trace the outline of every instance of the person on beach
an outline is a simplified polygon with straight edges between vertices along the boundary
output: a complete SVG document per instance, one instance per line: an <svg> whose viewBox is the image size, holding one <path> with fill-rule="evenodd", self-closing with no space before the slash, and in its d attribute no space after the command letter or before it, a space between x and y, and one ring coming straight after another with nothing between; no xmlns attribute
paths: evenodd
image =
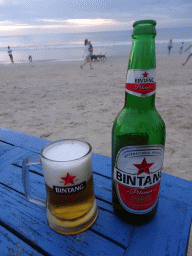
<svg viewBox="0 0 192 256"><path fill-rule="evenodd" d="M191 48L191 51L186 60L185 63L182 64L183 66L187 63L190 58L191 56L192 58L192 43L185 51L185 52Z"/></svg>
<svg viewBox="0 0 192 256"><path fill-rule="evenodd" d="M90 44L89 46L88 41L86 38L84 44L85 45L84 52L85 63L79 67L81 67L81 70L85 64L86 65L88 62L90 65L90 69L93 69L91 63L91 59L89 49Z"/></svg>
<svg viewBox="0 0 192 256"><path fill-rule="evenodd" d="M170 55L171 48L173 47L172 43L172 39L170 39L170 41L168 45L168 55Z"/></svg>
<svg viewBox="0 0 192 256"><path fill-rule="evenodd" d="M184 46L184 42L182 42L180 46L180 54L182 54L182 50Z"/></svg>
<svg viewBox="0 0 192 256"><path fill-rule="evenodd" d="M12 63L15 62L13 60L12 51L9 45L8 47L8 54Z"/></svg>
<svg viewBox="0 0 192 256"><path fill-rule="evenodd" d="M91 41L88 42L90 55L91 57L93 54L93 47L91 43Z"/></svg>
<svg viewBox="0 0 192 256"><path fill-rule="evenodd" d="M33 56L29 55L29 58L28 58L31 63L32 61L32 57Z"/></svg>

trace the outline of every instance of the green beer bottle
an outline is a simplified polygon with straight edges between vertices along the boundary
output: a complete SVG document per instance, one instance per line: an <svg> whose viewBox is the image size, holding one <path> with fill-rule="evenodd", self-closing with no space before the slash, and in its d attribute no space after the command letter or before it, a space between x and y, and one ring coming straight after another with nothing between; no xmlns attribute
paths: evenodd
<svg viewBox="0 0 192 256"><path fill-rule="evenodd" d="M115 119L112 134L112 183L113 205L116 213L125 220L131 223L139 224L150 220L154 215L157 208L162 169L163 165L165 138L165 124L155 107L156 73L155 39L156 33L155 27L156 23L154 20L142 20L134 23L133 26L134 28L132 36L133 40L129 61L126 87L125 104L122 110Z"/></svg>

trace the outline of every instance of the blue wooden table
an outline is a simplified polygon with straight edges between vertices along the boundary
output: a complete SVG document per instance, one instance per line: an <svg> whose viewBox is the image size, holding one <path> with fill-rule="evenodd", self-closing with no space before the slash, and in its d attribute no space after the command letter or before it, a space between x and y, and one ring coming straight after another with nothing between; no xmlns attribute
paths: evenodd
<svg viewBox="0 0 192 256"><path fill-rule="evenodd" d="M162 179L159 204L157 214L151 223L139 226L130 225L124 222L115 215L112 205L111 190L111 158L96 154L93 154L93 161L94 183L96 197L99 210L99 214L95 223L86 231L76 235L68 236L59 234L52 230L49 226L46 219L46 209L29 202L25 199L22 183L21 168L23 159L29 156L37 156L42 147L46 145L49 141L3 128L0 128L0 255L4 256L43 255L80 255L95 255L99 256L104 255L152 256L177 255L186 255L190 230L192 211L192 182L187 181L167 174L162 174ZM33 194L40 193L45 196L45 189L42 170L40 166L31 166L30 178Z"/></svg>

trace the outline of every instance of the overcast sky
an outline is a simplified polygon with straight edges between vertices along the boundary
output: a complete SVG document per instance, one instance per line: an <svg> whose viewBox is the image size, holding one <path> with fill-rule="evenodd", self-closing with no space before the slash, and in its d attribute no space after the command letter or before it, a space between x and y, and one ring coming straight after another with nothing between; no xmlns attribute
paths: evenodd
<svg viewBox="0 0 192 256"><path fill-rule="evenodd" d="M173 27L177 26L182 27L187 27L192 26L192 0L109 0L0 0L0 35L48 33L83 32L115 30L123 30L132 29L132 25L134 21L144 19L156 19L158 28L165 27Z"/></svg>

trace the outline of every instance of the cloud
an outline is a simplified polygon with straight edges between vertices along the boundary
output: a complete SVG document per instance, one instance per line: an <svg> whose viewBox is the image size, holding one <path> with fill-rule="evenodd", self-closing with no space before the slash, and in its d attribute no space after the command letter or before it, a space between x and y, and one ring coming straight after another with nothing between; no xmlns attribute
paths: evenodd
<svg viewBox="0 0 192 256"><path fill-rule="evenodd" d="M42 0L0 0L0 5L5 6L25 6L29 5L28 6L32 4L33 5L34 5L39 2L45 2Z"/></svg>
<svg viewBox="0 0 192 256"><path fill-rule="evenodd" d="M79 26L92 26L109 25L116 25L117 21L112 19L103 19L99 18L97 19L68 19L67 22L69 24Z"/></svg>
<svg viewBox="0 0 192 256"><path fill-rule="evenodd" d="M110 19L98 18L92 19L88 18L90 19L62 19L39 19L35 20L39 23L44 24L50 24L66 25L70 27L85 27L83 28L93 27L106 26L106 28L110 26L110 27L115 26L131 26L131 28L134 21L133 20L129 21L123 21L116 19Z"/></svg>
<svg viewBox="0 0 192 256"><path fill-rule="evenodd" d="M10 20L3 20L5 21L0 21L0 28L3 26L9 27L10 26L16 26L14 27L21 26L29 26L29 24L25 23L21 23L17 21L14 21L14 22Z"/></svg>
<svg viewBox="0 0 192 256"><path fill-rule="evenodd" d="M132 29L133 20L124 22L116 19L103 19L100 18L96 19L62 19L64 20L56 19L36 19L35 23L32 24L28 23L18 22L14 22L10 20L0 21L0 35L11 33L12 35L17 34L30 34L37 33L35 34L44 33L60 33L83 32L107 31L123 29Z"/></svg>
<svg viewBox="0 0 192 256"><path fill-rule="evenodd" d="M44 19L36 19L37 22L53 23L66 23L66 22L65 18L64 20L60 19L62 20L58 19L46 19L42 18Z"/></svg>

